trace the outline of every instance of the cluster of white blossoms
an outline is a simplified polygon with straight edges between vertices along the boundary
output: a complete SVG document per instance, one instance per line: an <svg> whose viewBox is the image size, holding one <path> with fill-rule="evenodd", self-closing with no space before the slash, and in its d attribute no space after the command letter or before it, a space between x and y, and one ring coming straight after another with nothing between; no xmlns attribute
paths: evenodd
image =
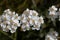
<svg viewBox="0 0 60 40"><path fill-rule="evenodd" d="M54 6L53 6L49 8L49 15L53 16L56 15L57 8Z"/></svg>
<svg viewBox="0 0 60 40"><path fill-rule="evenodd" d="M34 10L32 10L26 9L20 17L21 29L24 31L32 29L33 30L40 30L41 23L42 25L44 22L43 17L41 15L39 18L38 14L39 13Z"/></svg>
<svg viewBox="0 0 60 40"><path fill-rule="evenodd" d="M50 7L48 11L49 11L49 14L52 21L56 18L57 18L57 12L55 11L59 10L54 6Z"/></svg>
<svg viewBox="0 0 60 40"><path fill-rule="evenodd" d="M55 31L51 31L46 35L45 40L58 40L58 39L57 36L58 38L58 33Z"/></svg>
<svg viewBox="0 0 60 40"><path fill-rule="evenodd" d="M13 12L9 9L5 10L4 12L0 17L0 25L3 31L8 32L10 31L12 33L16 32L16 29L19 27L21 27L22 31L31 30L29 29L36 30L40 30L41 23L42 25L44 22L43 17L41 15L39 18L38 14L39 13L34 10L32 10L26 9L21 16L18 16L18 14L14 12Z"/></svg>
<svg viewBox="0 0 60 40"><path fill-rule="evenodd" d="M57 18L59 17L59 22L60 20L60 7L58 10L58 7L57 9L54 5L50 7L48 11L49 11L49 14L52 21L56 20L54 19Z"/></svg>
<svg viewBox="0 0 60 40"><path fill-rule="evenodd" d="M19 19L20 18L17 13L10 11L10 9L5 10L4 12L0 17L0 25L3 31L7 32L11 31L9 32L14 33L16 31L17 27L19 27L20 26Z"/></svg>

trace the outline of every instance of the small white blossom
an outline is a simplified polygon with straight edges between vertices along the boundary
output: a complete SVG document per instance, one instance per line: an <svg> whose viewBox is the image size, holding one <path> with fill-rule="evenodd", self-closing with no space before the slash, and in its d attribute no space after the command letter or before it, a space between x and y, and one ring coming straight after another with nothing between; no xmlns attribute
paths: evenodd
<svg viewBox="0 0 60 40"><path fill-rule="evenodd" d="M27 22L26 24L22 24L21 28L23 31L30 30L30 26Z"/></svg>
<svg viewBox="0 0 60 40"><path fill-rule="evenodd" d="M51 11L57 11L57 9L54 5L48 9L50 10L49 11L53 12Z"/></svg>
<svg viewBox="0 0 60 40"><path fill-rule="evenodd" d="M49 8L49 15L53 15L52 16L56 15L57 8L54 6L53 6Z"/></svg>
<svg viewBox="0 0 60 40"><path fill-rule="evenodd" d="M53 6L49 8L49 19L50 17L52 21L56 20L54 19L58 17L57 14L56 10L57 12L57 8L54 6Z"/></svg>
<svg viewBox="0 0 60 40"><path fill-rule="evenodd" d="M51 32L50 32L46 35L45 40L59 40L57 39L58 33L55 31Z"/></svg>
<svg viewBox="0 0 60 40"><path fill-rule="evenodd" d="M34 10L30 10L30 15L37 16L38 16L38 12L37 12Z"/></svg>
<svg viewBox="0 0 60 40"><path fill-rule="evenodd" d="M43 24L44 22L42 15L40 18L39 16L39 22Z"/></svg>

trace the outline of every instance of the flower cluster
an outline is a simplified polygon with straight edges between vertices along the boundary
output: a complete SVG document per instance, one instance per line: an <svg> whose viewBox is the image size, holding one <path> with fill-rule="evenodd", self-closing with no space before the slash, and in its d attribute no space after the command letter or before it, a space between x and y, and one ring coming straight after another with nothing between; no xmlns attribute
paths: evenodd
<svg viewBox="0 0 60 40"><path fill-rule="evenodd" d="M34 10L32 10L26 9L21 16L18 16L18 14L14 12L13 12L9 9L5 10L4 12L0 17L0 25L3 31L7 32L11 31L9 32L14 33L18 27L22 27L20 28L24 31L32 29L33 30L40 30L41 23L42 25L44 22L43 17L41 15L39 18L38 14L39 13Z"/></svg>
<svg viewBox="0 0 60 40"><path fill-rule="evenodd" d="M17 13L10 11L10 9L5 10L4 12L0 17L0 24L2 28L3 31L7 32L11 31L9 32L14 33L16 31L17 27L19 27L20 26L19 19L20 18Z"/></svg>
<svg viewBox="0 0 60 40"><path fill-rule="evenodd" d="M59 22L60 20L60 7L58 10L54 5L50 7L48 11L49 11L49 14L52 21L53 21L57 18L59 17Z"/></svg>
<svg viewBox="0 0 60 40"><path fill-rule="evenodd" d="M53 6L49 8L49 15L53 16L56 15L57 8L54 6Z"/></svg>
<svg viewBox="0 0 60 40"><path fill-rule="evenodd" d="M52 21L54 21L55 18L57 18L57 11L56 13L57 9L55 6L53 6L49 8L49 14Z"/></svg>
<svg viewBox="0 0 60 40"><path fill-rule="evenodd" d="M34 10L32 10L26 9L20 17L21 27L22 30L24 31L32 29L33 30L40 30L41 23L42 25L44 22L43 17L41 15L39 18L38 13L39 12L37 12Z"/></svg>
<svg viewBox="0 0 60 40"><path fill-rule="evenodd" d="M58 37L58 33L56 31L52 31L50 32L46 35L45 40L58 40L57 37Z"/></svg>

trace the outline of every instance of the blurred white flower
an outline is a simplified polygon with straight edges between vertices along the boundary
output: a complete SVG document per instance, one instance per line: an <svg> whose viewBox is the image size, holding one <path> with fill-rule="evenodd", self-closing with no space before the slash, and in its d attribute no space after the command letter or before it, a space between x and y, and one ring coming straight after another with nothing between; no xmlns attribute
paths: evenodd
<svg viewBox="0 0 60 40"><path fill-rule="evenodd" d="M49 8L49 15L53 16L58 14L56 12L57 10L58 9L54 6L53 6Z"/></svg>
<svg viewBox="0 0 60 40"><path fill-rule="evenodd" d="M40 30L40 27L42 23L43 25L44 21L42 16L39 17L35 17L34 20L34 24L32 28L32 30Z"/></svg>
<svg viewBox="0 0 60 40"><path fill-rule="evenodd" d="M44 22L42 15L41 17L40 15L38 23L39 21L42 25Z"/></svg>
<svg viewBox="0 0 60 40"><path fill-rule="evenodd" d="M10 9L6 9L8 10L5 10L1 17L1 21L2 20L0 24L3 30L4 31L9 32L9 29L11 33L14 33L16 31L17 27L19 27L20 26L19 19L20 18L17 13L10 11Z"/></svg>
<svg viewBox="0 0 60 40"><path fill-rule="evenodd" d="M49 10L49 11L53 12L51 11L57 11L57 9L54 5L50 7Z"/></svg>
<svg viewBox="0 0 60 40"><path fill-rule="evenodd" d="M21 27L22 31L30 30L30 26L29 23L25 23L24 25L23 23Z"/></svg>
<svg viewBox="0 0 60 40"><path fill-rule="evenodd" d="M49 8L49 19L50 17L52 21L56 20L54 19L58 17L57 14L56 10L57 12L57 8L54 6L53 6Z"/></svg>
<svg viewBox="0 0 60 40"><path fill-rule="evenodd" d="M28 16L30 11L28 8L23 12L22 16L23 15L24 16Z"/></svg>
<svg viewBox="0 0 60 40"><path fill-rule="evenodd" d="M40 30L40 24L38 25L34 25L32 28L32 30Z"/></svg>
<svg viewBox="0 0 60 40"><path fill-rule="evenodd" d="M59 40L57 39L58 33L55 31L51 32L50 32L46 35L45 40Z"/></svg>
<svg viewBox="0 0 60 40"><path fill-rule="evenodd" d="M30 15L34 16L38 16L38 12L37 12L34 10L30 10Z"/></svg>

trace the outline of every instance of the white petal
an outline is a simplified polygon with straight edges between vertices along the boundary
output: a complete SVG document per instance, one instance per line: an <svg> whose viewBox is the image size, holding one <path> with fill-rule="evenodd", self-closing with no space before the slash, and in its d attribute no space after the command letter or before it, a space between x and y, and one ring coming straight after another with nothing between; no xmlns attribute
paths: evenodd
<svg viewBox="0 0 60 40"><path fill-rule="evenodd" d="M15 12L13 12L13 15L15 15Z"/></svg>
<svg viewBox="0 0 60 40"><path fill-rule="evenodd" d="M9 32L13 33L17 31L16 30L12 30Z"/></svg>
<svg viewBox="0 0 60 40"><path fill-rule="evenodd" d="M28 7L26 10L27 11L29 11Z"/></svg>
<svg viewBox="0 0 60 40"><path fill-rule="evenodd" d="M18 26L13 26L13 24L11 28L15 29L16 31L17 27Z"/></svg>

